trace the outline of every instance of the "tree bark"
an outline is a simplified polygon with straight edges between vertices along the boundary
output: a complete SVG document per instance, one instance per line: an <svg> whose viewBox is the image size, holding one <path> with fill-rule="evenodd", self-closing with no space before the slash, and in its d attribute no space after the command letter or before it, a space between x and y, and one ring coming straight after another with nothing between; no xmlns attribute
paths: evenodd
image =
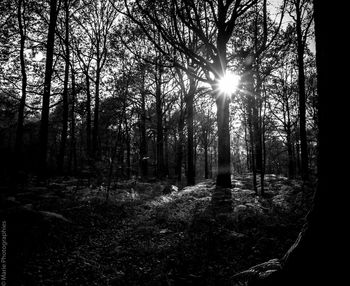
<svg viewBox="0 0 350 286"><path fill-rule="evenodd" d="M25 56L24 54L26 37L23 25L23 19L22 21L23 15L22 8L24 5L23 0L19 0L17 10L18 25L19 29L20 37L20 60L22 80L21 93L22 91L18 112L18 116L16 134L15 148L16 162L16 166L21 166L22 155L23 139L24 112L25 108L26 98L27 78L25 62Z"/></svg>
<svg viewBox="0 0 350 286"><path fill-rule="evenodd" d="M71 118L70 135L71 139L70 152L70 159L69 170L71 170L71 165L73 162L73 173L77 173L77 162L76 147L75 120L75 109L76 93L75 72L73 67L71 67L71 80L72 84L71 101Z"/></svg>
<svg viewBox="0 0 350 286"><path fill-rule="evenodd" d="M61 173L63 172L66 147L67 138L68 132L68 119L69 115L68 92L69 70L70 69L69 46L69 9L68 0L65 0L65 37L64 41L66 54L65 55L65 65L64 84L62 96L63 105L62 124L62 129L60 146L60 150L58 158L58 172Z"/></svg>
<svg viewBox="0 0 350 286"><path fill-rule="evenodd" d="M194 78L190 76L190 85L189 90L186 96L186 101L187 121L186 119L187 127L187 134L188 132L187 141L187 161L188 165L187 172L187 185L194 185L195 183L195 177L194 154L194 149L193 151L194 145L194 128L193 123L194 109L193 104L196 86L195 88L195 82Z"/></svg>
<svg viewBox="0 0 350 286"><path fill-rule="evenodd" d="M338 169L334 167L339 164L339 157L344 155L344 150L333 137L334 129L342 120L339 110L339 102L328 94L341 94L340 90L335 90L334 81L339 80L338 75L333 72L338 69L331 56L338 47L334 47L334 42L336 38L333 33L338 26L333 21L329 21L329 15L338 15L335 7L324 1L314 0L316 43L316 58L319 107L318 160L318 180L312 208L307 216L307 220L296 241L281 260L282 269L271 274L263 275L247 285L263 285L341 285L344 280L346 274L344 261L339 256L344 249L338 249L346 246L346 241L339 232L343 225L339 204L339 197L333 194L334 190L342 189L341 185L344 180Z"/></svg>
<svg viewBox="0 0 350 286"><path fill-rule="evenodd" d="M264 194L264 175L265 169L264 171L263 150L263 132L262 128L263 124L263 119L261 115L262 109L261 87L262 83L260 76L258 67L259 63L257 63L256 72L256 85L254 95L255 95L254 100L253 114L254 120L254 131L255 145L256 165L256 169L260 176L260 195L263 196Z"/></svg>
<svg viewBox="0 0 350 286"><path fill-rule="evenodd" d="M156 146L157 160L157 176L159 179L163 178L164 174L164 158L163 154L164 150L163 122L163 110L162 105L163 105L161 93L161 82L162 78L161 71L161 67L159 63L159 58L158 60L156 74L156 107L157 129Z"/></svg>
<svg viewBox="0 0 350 286"><path fill-rule="evenodd" d="M165 115L164 122L165 129L164 132L164 176L167 177L169 176L169 146L168 135L169 137L168 130L169 130L167 124L166 120L166 116Z"/></svg>
<svg viewBox="0 0 350 286"><path fill-rule="evenodd" d="M176 150L176 171L177 179L180 183L182 179L182 162L183 158L184 138L184 113L182 109L180 110L180 114L178 122L178 130L179 136L177 145Z"/></svg>
<svg viewBox="0 0 350 286"><path fill-rule="evenodd" d="M50 0L50 16L46 48L46 61L44 83L44 87L42 104L41 115L40 129L39 138L39 145L40 145L38 161L39 163L39 174L43 176L47 175L47 164L48 142L49 116L50 102L51 80L53 69L54 44L55 38L55 32L58 12L57 9L57 0Z"/></svg>
<svg viewBox="0 0 350 286"><path fill-rule="evenodd" d="M204 175L205 179L207 179L209 178L209 174L208 159L208 133L209 132L205 131L204 138Z"/></svg>
<svg viewBox="0 0 350 286"><path fill-rule="evenodd" d="M86 103L86 139L87 149L86 154L88 159L92 158L91 157L91 102L90 83L90 79L89 74L87 69L85 73L86 87L86 96L87 94Z"/></svg>
<svg viewBox="0 0 350 286"><path fill-rule="evenodd" d="M227 188L231 188L231 181L230 158L230 144L229 121L229 98L219 94L216 96L217 112L218 139L218 173L216 182L217 186Z"/></svg>
<svg viewBox="0 0 350 286"><path fill-rule="evenodd" d="M131 144L130 131L128 125L128 123L125 115L125 128L126 146L126 167L126 178L129 179L131 178Z"/></svg>
<svg viewBox="0 0 350 286"><path fill-rule="evenodd" d="M141 100L141 105L140 126L140 136L141 134L140 143L140 156L141 176L144 178L148 176L148 169L147 146L146 125L146 107L145 102L146 98L145 87L144 88L145 82L145 76L143 72L142 77Z"/></svg>
<svg viewBox="0 0 350 286"><path fill-rule="evenodd" d="M301 28L302 20L300 2L300 0L297 0L295 5L296 11L296 21L297 43L297 51L298 73L299 101L299 110L300 138L301 160L301 174L304 181L308 180L309 176L308 163L307 138L306 131L306 98L305 85L304 62L304 47L305 43L303 42L302 27Z"/></svg>
<svg viewBox="0 0 350 286"><path fill-rule="evenodd" d="M256 105L254 85L254 79L252 73L252 67L250 64L246 69L245 83L247 87L248 94L247 97L247 121L250 145L250 150L251 150L250 154L251 158L250 162L251 166L252 176L253 189L258 196L257 181L257 162L258 162L256 153L258 149L256 146L258 141L257 136L257 129L258 129Z"/></svg>
<svg viewBox="0 0 350 286"><path fill-rule="evenodd" d="M229 123L230 115L229 108L230 98L219 92L217 85L214 88L214 98L216 99L217 111L218 142L218 172L216 182L217 187L227 188L231 188L231 166L230 157L231 159L230 150L230 138ZM217 40L218 54L215 65L218 71L219 71L216 77L217 84L220 80L220 77L224 76L226 72L226 42L223 38L225 37L220 33L224 33L224 31L219 31Z"/></svg>
<svg viewBox="0 0 350 286"><path fill-rule="evenodd" d="M95 98L94 115L93 124L92 145L92 150L94 159L98 159L100 155L99 152L99 123L99 107L100 99L99 95L100 89L100 72L101 74L100 65L99 53L98 51L97 60L96 74L95 85ZM99 52L99 44L97 48Z"/></svg>

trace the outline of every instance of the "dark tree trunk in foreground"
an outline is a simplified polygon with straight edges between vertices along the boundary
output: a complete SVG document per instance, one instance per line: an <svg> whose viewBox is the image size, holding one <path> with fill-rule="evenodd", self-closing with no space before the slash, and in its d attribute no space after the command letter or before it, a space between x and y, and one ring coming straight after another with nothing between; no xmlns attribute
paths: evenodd
<svg viewBox="0 0 350 286"><path fill-rule="evenodd" d="M337 8L325 1L314 1L316 42L317 76L319 107L319 135L318 180L312 208L307 216L307 220L296 241L281 260L281 270L276 271L269 275L257 277L249 285L334 285L342 285L339 280L345 276L341 264L346 265L346 260L340 259L343 249L338 249L342 247L347 248L344 238L339 234L339 230L345 226L340 213L341 208L338 203L339 197L334 193L345 188L340 187L344 180L340 169L335 168L339 163L339 158L344 155L339 142L333 138L334 130L343 119L338 101L332 95L342 94L339 90L335 90L334 82L339 79L334 72L338 67L332 57L334 53L334 43L337 39L333 32L339 27L337 22L329 21L329 15L337 15Z"/></svg>
<svg viewBox="0 0 350 286"><path fill-rule="evenodd" d="M44 83L44 88L42 104L41 115L40 129L39 140L39 155L38 159L39 167L39 173L44 176L47 172L47 162L48 140L49 118L50 101L51 79L53 68L54 45L56 24L58 11L57 10L57 0L50 0L50 16L46 48L46 61Z"/></svg>
<svg viewBox="0 0 350 286"><path fill-rule="evenodd" d="M24 118L24 113L26 101L27 76L26 72L24 51L25 49L25 42L26 36L24 30L22 18L23 18L22 7L24 11L23 0L18 1L17 15L20 37L20 63L21 67L22 85L21 89L22 93L19 105L18 115L15 146L16 162L17 165L20 166L20 161L22 158L23 132Z"/></svg>

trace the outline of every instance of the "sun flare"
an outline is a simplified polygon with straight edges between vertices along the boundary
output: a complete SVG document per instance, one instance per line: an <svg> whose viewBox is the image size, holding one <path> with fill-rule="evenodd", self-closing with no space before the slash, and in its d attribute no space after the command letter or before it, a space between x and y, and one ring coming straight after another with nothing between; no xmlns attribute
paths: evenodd
<svg viewBox="0 0 350 286"><path fill-rule="evenodd" d="M237 89L240 81L240 76L231 72L226 72L226 73L222 79L220 80L219 81L219 88L220 92L225 94L226 95L230 95L234 93Z"/></svg>

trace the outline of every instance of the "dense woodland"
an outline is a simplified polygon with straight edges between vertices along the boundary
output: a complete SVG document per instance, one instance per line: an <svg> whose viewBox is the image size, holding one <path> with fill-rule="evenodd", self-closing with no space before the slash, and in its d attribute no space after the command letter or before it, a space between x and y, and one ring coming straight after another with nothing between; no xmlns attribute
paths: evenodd
<svg viewBox="0 0 350 286"><path fill-rule="evenodd" d="M286 3L262 1L231 1L219 8L210 1L157 2L109 1L6 1L2 3L1 44L1 108L2 112L1 137L2 176L8 176L15 154L19 162L13 166L26 173L63 174L78 174L90 169L103 177L111 177L112 181L133 178L167 178L190 185L203 178L216 177L221 152L234 173L252 172L256 178L268 173L307 178L315 173L317 118L315 55L310 48L314 47L312 6L308 1L286 1ZM219 102L217 83L227 69L241 76L240 86L235 93ZM221 113L224 121L218 125Z"/></svg>
<svg viewBox="0 0 350 286"><path fill-rule="evenodd" d="M319 163L321 117L320 104L320 66L316 66L317 34L315 15L323 15L311 0L204 0L137 0L133 1L83 0L2 0L0 4L0 159L1 199L9 230L9 251L16 262L13 285L198 285L242 285L258 283L273 273L283 273L284 265L293 269L293 250L288 251L302 229L298 242L306 232L305 215L310 210L317 180L321 171ZM286 263L273 260L244 272L248 267L282 256ZM261 270L269 275L256 275Z"/></svg>

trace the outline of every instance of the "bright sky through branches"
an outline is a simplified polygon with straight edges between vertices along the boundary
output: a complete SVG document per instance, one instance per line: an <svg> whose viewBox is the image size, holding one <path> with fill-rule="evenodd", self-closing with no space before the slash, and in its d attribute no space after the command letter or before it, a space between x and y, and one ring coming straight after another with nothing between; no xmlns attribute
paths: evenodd
<svg viewBox="0 0 350 286"><path fill-rule="evenodd" d="M226 95L230 95L234 93L238 87L240 80L240 76L237 75L231 72L227 71L223 78L219 81L219 88L220 92L225 94Z"/></svg>

